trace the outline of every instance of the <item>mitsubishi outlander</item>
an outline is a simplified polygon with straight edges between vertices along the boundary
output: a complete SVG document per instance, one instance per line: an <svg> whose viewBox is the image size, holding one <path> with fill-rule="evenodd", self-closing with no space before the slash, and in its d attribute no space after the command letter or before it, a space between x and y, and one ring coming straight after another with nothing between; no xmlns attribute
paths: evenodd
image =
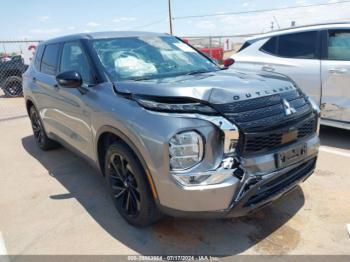
<svg viewBox="0 0 350 262"><path fill-rule="evenodd" d="M36 142L41 149L48 150L61 144L80 154L101 171L117 209L124 219L135 226L147 226L159 220L162 215L221 218L243 216L255 211L287 193L311 175L315 167L318 151L319 108L290 80L282 75L265 72L251 73L228 70L219 66L209 58L178 38L165 34L138 32L106 32L66 36L44 42L39 45L32 63L23 76L24 95Z"/></svg>

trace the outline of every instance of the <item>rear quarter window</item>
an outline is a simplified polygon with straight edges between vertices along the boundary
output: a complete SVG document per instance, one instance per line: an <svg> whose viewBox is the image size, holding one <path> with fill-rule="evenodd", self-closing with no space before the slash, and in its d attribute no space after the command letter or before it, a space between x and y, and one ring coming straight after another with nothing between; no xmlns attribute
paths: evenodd
<svg viewBox="0 0 350 262"><path fill-rule="evenodd" d="M39 45L36 50L35 54L34 65L35 69L39 71L40 70L40 66L43 52L44 48L44 46L43 45Z"/></svg>
<svg viewBox="0 0 350 262"><path fill-rule="evenodd" d="M265 52L273 55L277 55L277 37L273 37L269 39L261 48L261 50Z"/></svg>

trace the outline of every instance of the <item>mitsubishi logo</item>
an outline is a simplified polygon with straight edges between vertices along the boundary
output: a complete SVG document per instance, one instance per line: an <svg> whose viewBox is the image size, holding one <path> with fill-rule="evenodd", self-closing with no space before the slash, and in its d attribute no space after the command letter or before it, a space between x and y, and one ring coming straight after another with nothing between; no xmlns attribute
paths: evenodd
<svg viewBox="0 0 350 262"><path fill-rule="evenodd" d="M285 99L283 99L282 102L285 112L286 116L288 116L292 114L296 113L296 109L291 106L289 102Z"/></svg>

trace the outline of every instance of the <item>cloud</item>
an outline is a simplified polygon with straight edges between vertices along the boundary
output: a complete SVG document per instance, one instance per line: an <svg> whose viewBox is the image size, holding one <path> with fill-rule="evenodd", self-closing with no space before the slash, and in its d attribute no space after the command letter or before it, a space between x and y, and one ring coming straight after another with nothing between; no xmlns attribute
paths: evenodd
<svg viewBox="0 0 350 262"><path fill-rule="evenodd" d="M87 26L91 27L95 27L100 26L100 24L96 22L91 22L87 23Z"/></svg>
<svg viewBox="0 0 350 262"><path fill-rule="evenodd" d="M29 31L32 32L30 33L41 35L49 35L56 34L62 31L62 29L60 28L52 28L44 29L36 28Z"/></svg>
<svg viewBox="0 0 350 262"><path fill-rule="evenodd" d="M216 26L213 22L209 20L202 20L198 22L197 21L196 26L197 28L211 30L216 29Z"/></svg>
<svg viewBox="0 0 350 262"><path fill-rule="evenodd" d="M245 2L241 5L244 7L247 7L249 4L249 2Z"/></svg>
<svg viewBox="0 0 350 262"><path fill-rule="evenodd" d="M44 22L50 19L50 16L41 16L39 18L38 16L38 20L41 22Z"/></svg>
<svg viewBox="0 0 350 262"><path fill-rule="evenodd" d="M74 26L71 26L67 27L67 30L75 30L77 28Z"/></svg>
<svg viewBox="0 0 350 262"><path fill-rule="evenodd" d="M129 22L134 21L137 19L134 17L119 17L121 18L116 18L112 20L112 21L116 23L123 22Z"/></svg>

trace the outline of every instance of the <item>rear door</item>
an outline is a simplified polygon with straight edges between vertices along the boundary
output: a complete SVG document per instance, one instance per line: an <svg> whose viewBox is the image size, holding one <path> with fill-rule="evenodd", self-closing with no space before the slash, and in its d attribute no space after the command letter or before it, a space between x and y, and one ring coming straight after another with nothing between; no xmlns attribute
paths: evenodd
<svg viewBox="0 0 350 262"><path fill-rule="evenodd" d="M326 44L325 57L321 63L322 87L322 117L327 120L335 120L350 123L350 29L336 29L334 30L328 30L326 37Z"/></svg>
<svg viewBox="0 0 350 262"><path fill-rule="evenodd" d="M269 55L269 57L265 59L261 65L261 70L279 73L289 76L293 80L294 80L301 89L319 103L321 96L321 88L320 69L321 65L320 56L320 33L317 31L306 31L308 32L292 33L273 37L266 42L260 49L259 51Z"/></svg>
<svg viewBox="0 0 350 262"><path fill-rule="evenodd" d="M50 44L43 46L43 54L40 60L35 62L37 70L35 75L32 80L35 87L33 90L36 100L36 105L39 111L46 131L49 135L52 133L56 133L57 125L55 115L56 114L55 105L57 98L57 83L56 78L60 48L60 44L56 43L54 44Z"/></svg>

